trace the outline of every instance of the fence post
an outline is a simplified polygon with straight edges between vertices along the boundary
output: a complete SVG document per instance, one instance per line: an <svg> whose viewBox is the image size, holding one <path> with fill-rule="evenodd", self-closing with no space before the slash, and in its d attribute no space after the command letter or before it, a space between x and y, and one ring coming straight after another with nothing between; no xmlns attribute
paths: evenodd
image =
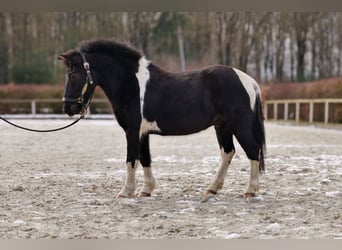
<svg viewBox="0 0 342 250"><path fill-rule="evenodd" d="M300 115L300 102L298 101L297 100L296 105L295 110L296 108L295 115L295 120L298 124L299 121Z"/></svg>
<svg viewBox="0 0 342 250"><path fill-rule="evenodd" d="M31 111L32 115L35 115L36 113L36 100L31 100Z"/></svg>
<svg viewBox="0 0 342 250"><path fill-rule="evenodd" d="M273 116L274 114L274 120L277 120L278 116L278 104L279 103L275 102L273 104L273 111L274 109L273 114L274 112Z"/></svg>
<svg viewBox="0 0 342 250"><path fill-rule="evenodd" d="M312 101L310 101L309 112L309 123L312 123L313 122L314 110L314 102Z"/></svg>
<svg viewBox="0 0 342 250"><path fill-rule="evenodd" d="M288 107L289 103L288 102L284 102L284 120L287 121L288 119Z"/></svg>
<svg viewBox="0 0 342 250"><path fill-rule="evenodd" d="M264 116L265 120L268 120L268 102L265 102L264 107L264 114L265 112Z"/></svg>
<svg viewBox="0 0 342 250"><path fill-rule="evenodd" d="M325 105L324 118L324 123L327 124L329 120L329 102L327 101L325 101Z"/></svg>

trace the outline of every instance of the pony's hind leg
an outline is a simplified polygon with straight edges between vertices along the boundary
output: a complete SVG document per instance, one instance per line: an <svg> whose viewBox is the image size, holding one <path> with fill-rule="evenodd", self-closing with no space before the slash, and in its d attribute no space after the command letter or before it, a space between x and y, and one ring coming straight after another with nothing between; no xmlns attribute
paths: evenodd
<svg viewBox="0 0 342 250"><path fill-rule="evenodd" d="M245 198L254 197L259 190L259 161L255 160L250 160L250 177L249 181L248 186L243 196Z"/></svg>
<svg viewBox="0 0 342 250"><path fill-rule="evenodd" d="M243 196L245 198L254 197L259 190L259 167L260 163L259 161L260 147L254 138L254 136L252 130L245 127L243 129L242 126L238 133L235 134L236 137L238 141L244 150L246 154L250 161L250 176L247 188Z"/></svg>
<svg viewBox="0 0 342 250"><path fill-rule="evenodd" d="M220 126L215 126L216 134L218 142L220 147L221 153L221 161L220 166L215 176L207 190L207 194L216 194L223 186L225 177L230 163L235 153L235 150L233 142L233 138L231 133L227 127L223 124L218 125Z"/></svg>
<svg viewBox="0 0 342 250"><path fill-rule="evenodd" d="M140 153L140 162L143 167L144 175L144 179L143 186L141 190L138 195L140 197L147 197L151 196L151 194L155 187L155 180L152 173L151 168L151 159L149 145L149 135L147 134L142 136L141 140Z"/></svg>

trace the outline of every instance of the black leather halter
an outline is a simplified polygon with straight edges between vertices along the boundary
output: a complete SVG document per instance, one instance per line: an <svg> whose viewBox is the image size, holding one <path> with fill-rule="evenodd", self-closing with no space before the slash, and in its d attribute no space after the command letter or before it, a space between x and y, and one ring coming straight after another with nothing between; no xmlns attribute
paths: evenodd
<svg viewBox="0 0 342 250"><path fill-rule="evenodd" d="M87 102L85 104L84 101L84 96L88 89L89 85L93 85L94 83L91 73L90 69L90 65L88 61L87 61L84 53L80 52L79 52L82 58L83 62L83 66L86 71L86 82L83 87L82 90L80 97L76 98L63 97L63 102L66 103L77 103L82 105L82 108L81 115L84 116L90 104L93 93L92 92Z"/></svg>

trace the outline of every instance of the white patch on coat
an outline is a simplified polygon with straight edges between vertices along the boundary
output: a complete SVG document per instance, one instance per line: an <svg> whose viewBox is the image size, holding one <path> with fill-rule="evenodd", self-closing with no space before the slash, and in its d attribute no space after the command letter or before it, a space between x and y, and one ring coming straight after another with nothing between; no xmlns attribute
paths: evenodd
<svg viewBox="0 0 342 250"><path fill-rule="evenodd" d="M144 174L144 178L143 187L140 192L140 194L151 194L155 187L155 180L152 173L151 168L152 167L143 167Z"/></svg>
<svg viewBox="0 0 342 250"><path fill-rule="evenodd" d="M221 148L221 165L208 189L208 191L210 191L216 193L223 187L225 177L230 163L235 153L235 150L230 151L232 152L226 153L223 148Z"/></svg>
<svg viewBox="0 0 342 250"><path fill-rule="evenodd" d="M141 115L143 118L143 113L144 99L146 90L146 86L148 81L150 78L150 73L148 69L148 67L150 63L143 55L139 60L139 66L138 71L136 74L136 76L138 80L140 92L140 99Z"/></svg>
<svg viewBox="0 0 342 250"><path fill-rule="evenodd" d="M238 76L241 82L249 96L250 100L250 106L253 111L254 111L254 108L257 94L259 97L260 95L260 89L258 85L254 79L247 74L235 68L233 68L233 69Z"/></svg>
<svg viewBox="0 0 342 250"><path fill-rule="evenodd" d="M256 194L259 190L259 161L253 160L251 160L250 163L250 178L247 189L245 193L250 194Z"/></svg>
<svg viewBox="0 0 342 250"><path fill-rule="evenodd" d="M135 196L136 183L135 182L135 176L136 170L138 166L138 162L137 159L134 163L134 167L129 161L126 165L127 171L126 179L123 187L118 196L119 197L130 198Z"/></svg>
<svg viewBox="0 0 342 250"><path fill-rule="evenodd" d="M155 131L153 132L159 132L161 131L156 122L156 121L151 122L147 121L144 117L141 122L139 135L141 139L141 136L149 132Z"/></svg>

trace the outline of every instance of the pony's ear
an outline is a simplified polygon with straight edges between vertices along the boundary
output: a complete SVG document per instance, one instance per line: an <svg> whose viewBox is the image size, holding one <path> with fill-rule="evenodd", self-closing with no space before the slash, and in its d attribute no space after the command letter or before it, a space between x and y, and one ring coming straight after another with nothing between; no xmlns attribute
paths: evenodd
<svg viewBox="0 0 342 250"><path fill-rule="evenodd" d="M79 53L74 50L68 50L57 57L57 59L63 61L67 67L73 64L82 63L82 59Z"/></svg>
<svg viewBox="0 0 342 250"><path fill-rule="evenodd" d="M70 54L66 52L64 53L63 53L56 58L61 61L65 64L66 67L70 67L71 65L71 61Z"/></svg>
<svg viewBox="0 0 342 250"><path fill-rule="evenodd" d="M61 61L65 61L66 59L65 55L63 54L60 55L56 58Z"/></svg>

